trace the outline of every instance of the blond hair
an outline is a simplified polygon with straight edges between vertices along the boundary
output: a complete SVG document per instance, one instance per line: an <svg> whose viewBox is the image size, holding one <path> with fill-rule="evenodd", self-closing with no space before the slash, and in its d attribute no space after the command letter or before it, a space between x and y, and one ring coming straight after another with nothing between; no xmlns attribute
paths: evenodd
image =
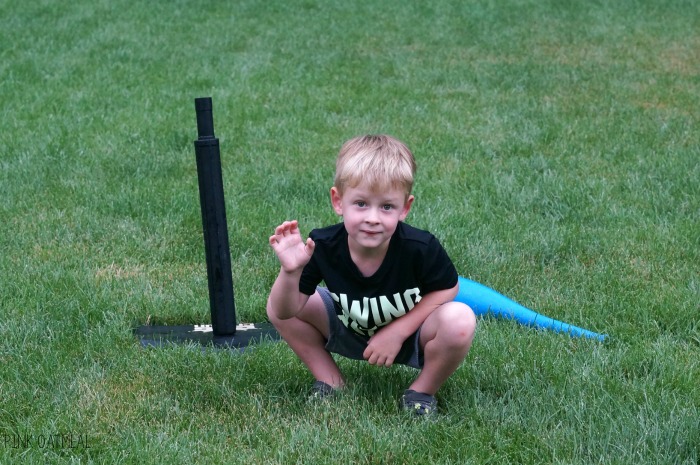
<svg viewBox="0 0 700 465"><path fill-rule="evenodd" d="M405 191L406 197L410 196L414 181L414 177L417 167L414 156L405 144L392 136L384 135L364 135L348 140L341 148L336 161L336 171L334 185L342 196L346 187L357 187L360 183L367 182L371 190L376 191L388 189L400 189Z"/></svg>

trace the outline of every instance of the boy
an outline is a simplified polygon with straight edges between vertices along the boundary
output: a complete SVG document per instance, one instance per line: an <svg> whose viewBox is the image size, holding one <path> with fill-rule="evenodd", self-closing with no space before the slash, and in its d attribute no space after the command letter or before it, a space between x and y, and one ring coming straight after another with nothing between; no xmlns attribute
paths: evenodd
<svg viewBox="0 0 700 465"><path fill-rule="evenodd" d="M476 325L475 315L467 305L453 301L458 289L458 274L445 251L433 235L403 223L414 201L411 194L416 166L412 153L401 141L386 135L368 135L354 138L343 144L337 159L334 185L330 191L331 203L336 213L342 217L342 223L312 231L305 242L302 238L296 221L286 221L277 227L269 242L281 263L281 270L271 290L267 305L267 313L272 323L316 379L311 392L316 397L328 396L344 386L345 381L330 352L386 367L398 363L421 369L420 373L400 399L402 407L418 415L432 414L438 406L434 394L460 365L470 348ZM322 280L326 287L317 287Z"/></svg>

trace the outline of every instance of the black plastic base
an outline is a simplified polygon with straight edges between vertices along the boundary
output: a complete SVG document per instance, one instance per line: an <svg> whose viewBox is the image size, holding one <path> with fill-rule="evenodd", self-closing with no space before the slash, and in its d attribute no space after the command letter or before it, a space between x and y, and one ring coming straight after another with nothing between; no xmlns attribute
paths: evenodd
<svg viewBox="0 0 700 465"><path fill-rule="evenodd" d="M279 340L280 336L270 323L262 324L237 324L235 335L231 336L215 336L211 325L154 326L141 326L135 329L134 333L139 339L142 346L147 347L161 347L174 344L196 344L221 349L244 349L250 345Z"/></svg>

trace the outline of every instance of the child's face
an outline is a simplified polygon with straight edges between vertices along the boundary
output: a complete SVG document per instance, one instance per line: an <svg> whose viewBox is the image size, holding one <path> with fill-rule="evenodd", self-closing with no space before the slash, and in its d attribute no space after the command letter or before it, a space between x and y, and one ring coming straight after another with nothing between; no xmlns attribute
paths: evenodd
<svg viewBox="0 0 700 465"><path fill-rule="evenodd" d="M401 189L390 189L379 192L375 192L362 182L359 186L346 188L341 196L339 192L334 186L331 190L331 198L333 206L337 214L343 216L344 224L349 236L349 245L352 251L366 253L385 251L399 221L403 221L406 217L414 200L413 196L406 197L405 191Z"/></svg>

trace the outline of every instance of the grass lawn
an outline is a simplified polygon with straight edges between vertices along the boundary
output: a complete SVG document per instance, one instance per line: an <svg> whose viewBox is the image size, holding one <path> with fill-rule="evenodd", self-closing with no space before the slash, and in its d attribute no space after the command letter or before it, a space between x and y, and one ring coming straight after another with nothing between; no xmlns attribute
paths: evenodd
<svg viewBox="0 0 700 465"><path fill-rule="evenodd" d="M566 2L555 0L315 1L311 0L142 2L130 0L0 2L0 463L77 463L142 464L238 463L668 464L699 465L700 449L700 8L689 0L622 0L615 2ZM216 134L220 137L238 322L265 322L265 299L279 267L266 239L283 219L298 219L303 232L338 221L328 199L336 153L344 140L365 132L395 134L412 148L419 163L415 203L407 222L437 234L463 276L481 282L541 313L610 336L604 343L533 330L502 320L481 317L471 355L438 394L442 413L433 421L414 421L398 414L397 398L416 374L408 368L381 369L357 362L339 360L350 383L347 392L330 406L308 406L304 397L313 380L284 343L265 344L243 354L186 347L142 349L132 332L137 325L208 323L209 310L193 143L196 136L194 97L212 96Z"/></svg>

